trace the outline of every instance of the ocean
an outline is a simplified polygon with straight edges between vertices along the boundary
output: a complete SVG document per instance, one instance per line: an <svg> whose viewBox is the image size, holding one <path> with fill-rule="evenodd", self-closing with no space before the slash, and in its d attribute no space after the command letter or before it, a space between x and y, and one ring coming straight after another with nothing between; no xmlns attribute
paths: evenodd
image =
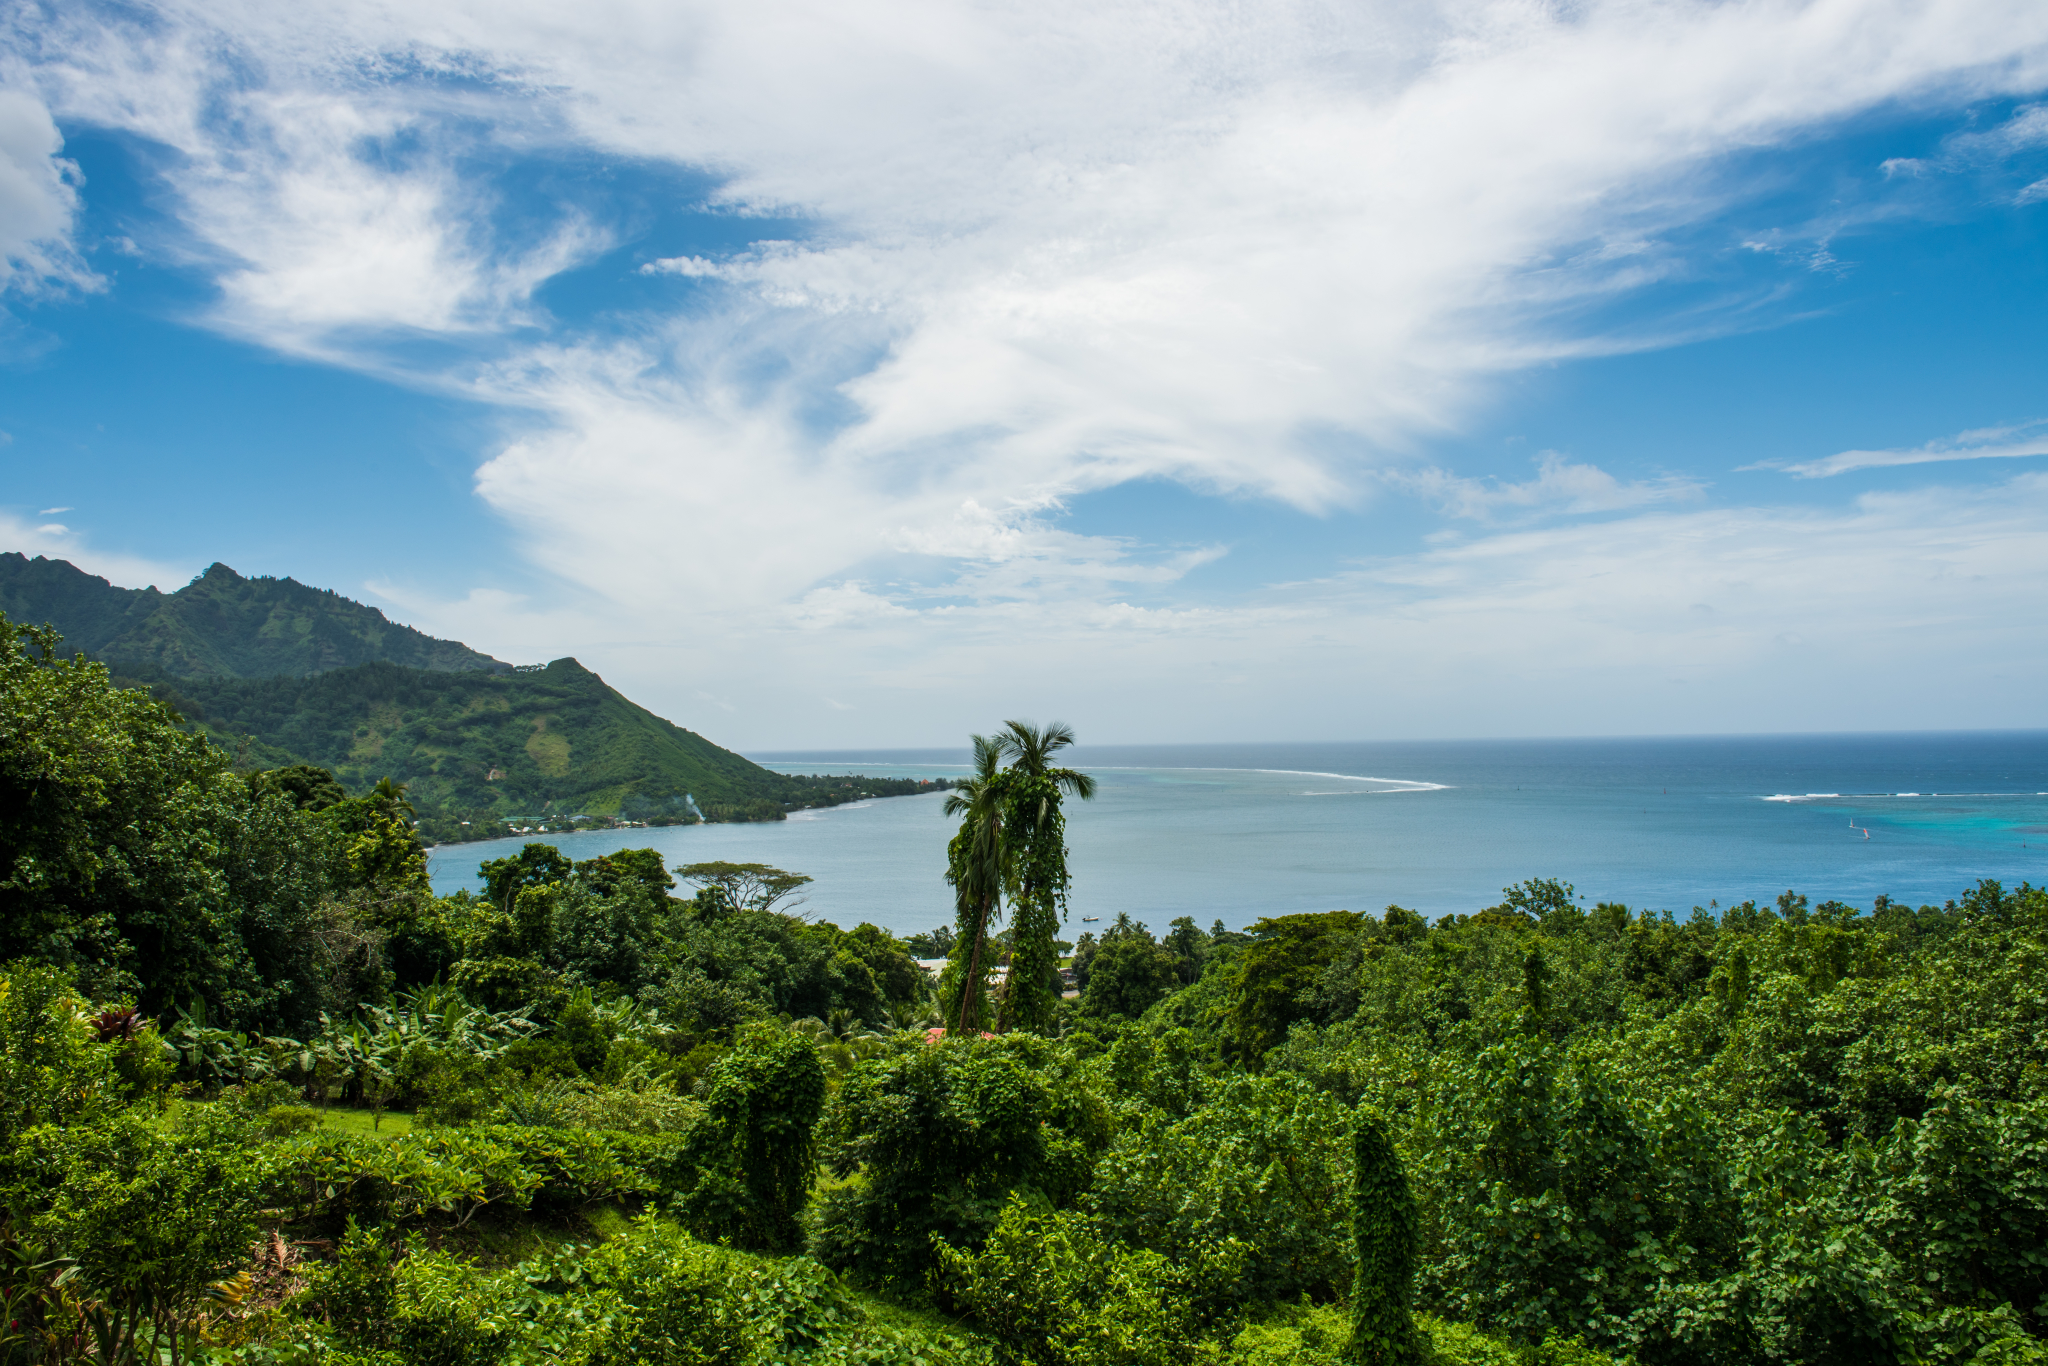
<svg viewBox="0 0 2048 1366"><path fill-rule="evenodd" d="M1178 915L1240 928L1263 915L1341 909L1375 912L1395 903L1433 918L1496 904L1505 885L1538 876L1570 881L1584 898L1688 915L1693 907L1770 899L1787 890L1867 908L1878 894L1914 904L1945 902L1979 879L2048 880L2048 731L1897 734L1074 747L1069 763L1097 777L1097 799L1067 806L1072 888L1067 936L1124 911L1158 931ZM942 875L949 831L938 795L860 802L771 824L678 826L545 837L577 860L624 847L655 847L674 865L713 860L766 863L815 878L801 913L849 927L865 920L904 934L931 929L953 917ZM965 749L750 754L778 771L929 777L960 776ZM477 863L516 851L529 837L437 848L429 868L437 892L477 886Z"/></svg>

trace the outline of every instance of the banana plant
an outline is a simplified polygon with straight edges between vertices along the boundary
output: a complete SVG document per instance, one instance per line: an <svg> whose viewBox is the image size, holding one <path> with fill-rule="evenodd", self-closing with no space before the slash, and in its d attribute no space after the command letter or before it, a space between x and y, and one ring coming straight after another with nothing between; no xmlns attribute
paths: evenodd
<svg viewBox="0 0 2048 1366"><path fill-rule="evenodd" d="M295 1041L281 1039L270 1042L274 1047L257 1044L238 1032L213 1027L208 1023L204 999L195 998L190 1009L178 1008L178 1022L163 1034L165 1043L178 1054L182 1070L209 1090L250 1081L264 1080L273 1075L272 1054L285 1051L285 1046L297 1047Z"/></svg>

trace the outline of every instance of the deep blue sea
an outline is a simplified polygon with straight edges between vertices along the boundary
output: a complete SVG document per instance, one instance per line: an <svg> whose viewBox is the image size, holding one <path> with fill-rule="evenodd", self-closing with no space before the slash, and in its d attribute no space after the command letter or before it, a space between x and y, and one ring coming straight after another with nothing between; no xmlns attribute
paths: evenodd
<svg viewBox="0 0 2048 1366"><path fill-rule="evenodd" d="M1097 799L1069 804L1072 936L1082 917L1127 913L1159 930L1180 914L1240 927L1265 914L1341 909L1376 912L1392 902L1434 917L1496 904L1504 885L1536 876L1566 879L1586 898L1685 915L1696 905L1770 899L1788 889L1866 907L1880 893L1915 904L1948 900L1979 879L2048 881L2048 731L1856 735L1075 747L1070 762L1099 779ZM759 825L702 825L547 837L578 860L621 847L656 847L675 865L716 859L767 863L816 878L802 913L849 927L865 920L908 934L952 919L942 870L950 827L937 796L875 800ZM749 756L779 771L941 777L965 772L965 750L759 753ZM525 837L437 849L430 866L437 891L474 885L478 861L516 851Z"/></svg>

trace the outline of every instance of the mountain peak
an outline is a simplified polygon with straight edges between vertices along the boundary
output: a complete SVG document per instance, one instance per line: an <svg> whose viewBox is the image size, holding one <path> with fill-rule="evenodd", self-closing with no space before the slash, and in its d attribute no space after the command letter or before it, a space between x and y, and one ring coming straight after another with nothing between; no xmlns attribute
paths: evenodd
<svg viewBox="0 0 2048 1366"><path fill-rule="evenodd" d="M152 666L178 678L303 676L383 661L436 672L504 672L511 666L454 641L440 640L389 620L379 609L284 578L247 578L218 561L184 587L169 595L118 588L63 561L0 553L0 610L15 620L51 623L70 647L110 660Z"/></svg>

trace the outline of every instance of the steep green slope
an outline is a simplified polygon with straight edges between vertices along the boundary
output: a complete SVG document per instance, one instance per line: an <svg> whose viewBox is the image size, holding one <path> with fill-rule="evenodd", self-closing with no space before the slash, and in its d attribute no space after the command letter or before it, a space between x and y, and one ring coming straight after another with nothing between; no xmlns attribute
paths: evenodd
<svg viewBox="0 0 2048 1366"><path fill-rule="evenodd" d="M432 671L506 671L510 666L453 641L440 640L388 620L381 611L288 578L245 578L219 562L175 593L119 588L64 561L0 553L0 609L14 620L55 626L70 647L110 661L151 666L174 678L300 676L381 661Z"/></svg>
<svg viewBox="0 0 2048 1366"><path fill-rule="evenodd" d="M380 662L303 678L179 680L164 691L232 750L241 736L331 770L353 790L387 775L408 784L417 803L438 808L494 810L513 815L555 809L631 815L687 812L686 795L702 804L742 804L773 795L780 777L635 705L571 658L539 668L500 673L433 673Z"/></svg>

